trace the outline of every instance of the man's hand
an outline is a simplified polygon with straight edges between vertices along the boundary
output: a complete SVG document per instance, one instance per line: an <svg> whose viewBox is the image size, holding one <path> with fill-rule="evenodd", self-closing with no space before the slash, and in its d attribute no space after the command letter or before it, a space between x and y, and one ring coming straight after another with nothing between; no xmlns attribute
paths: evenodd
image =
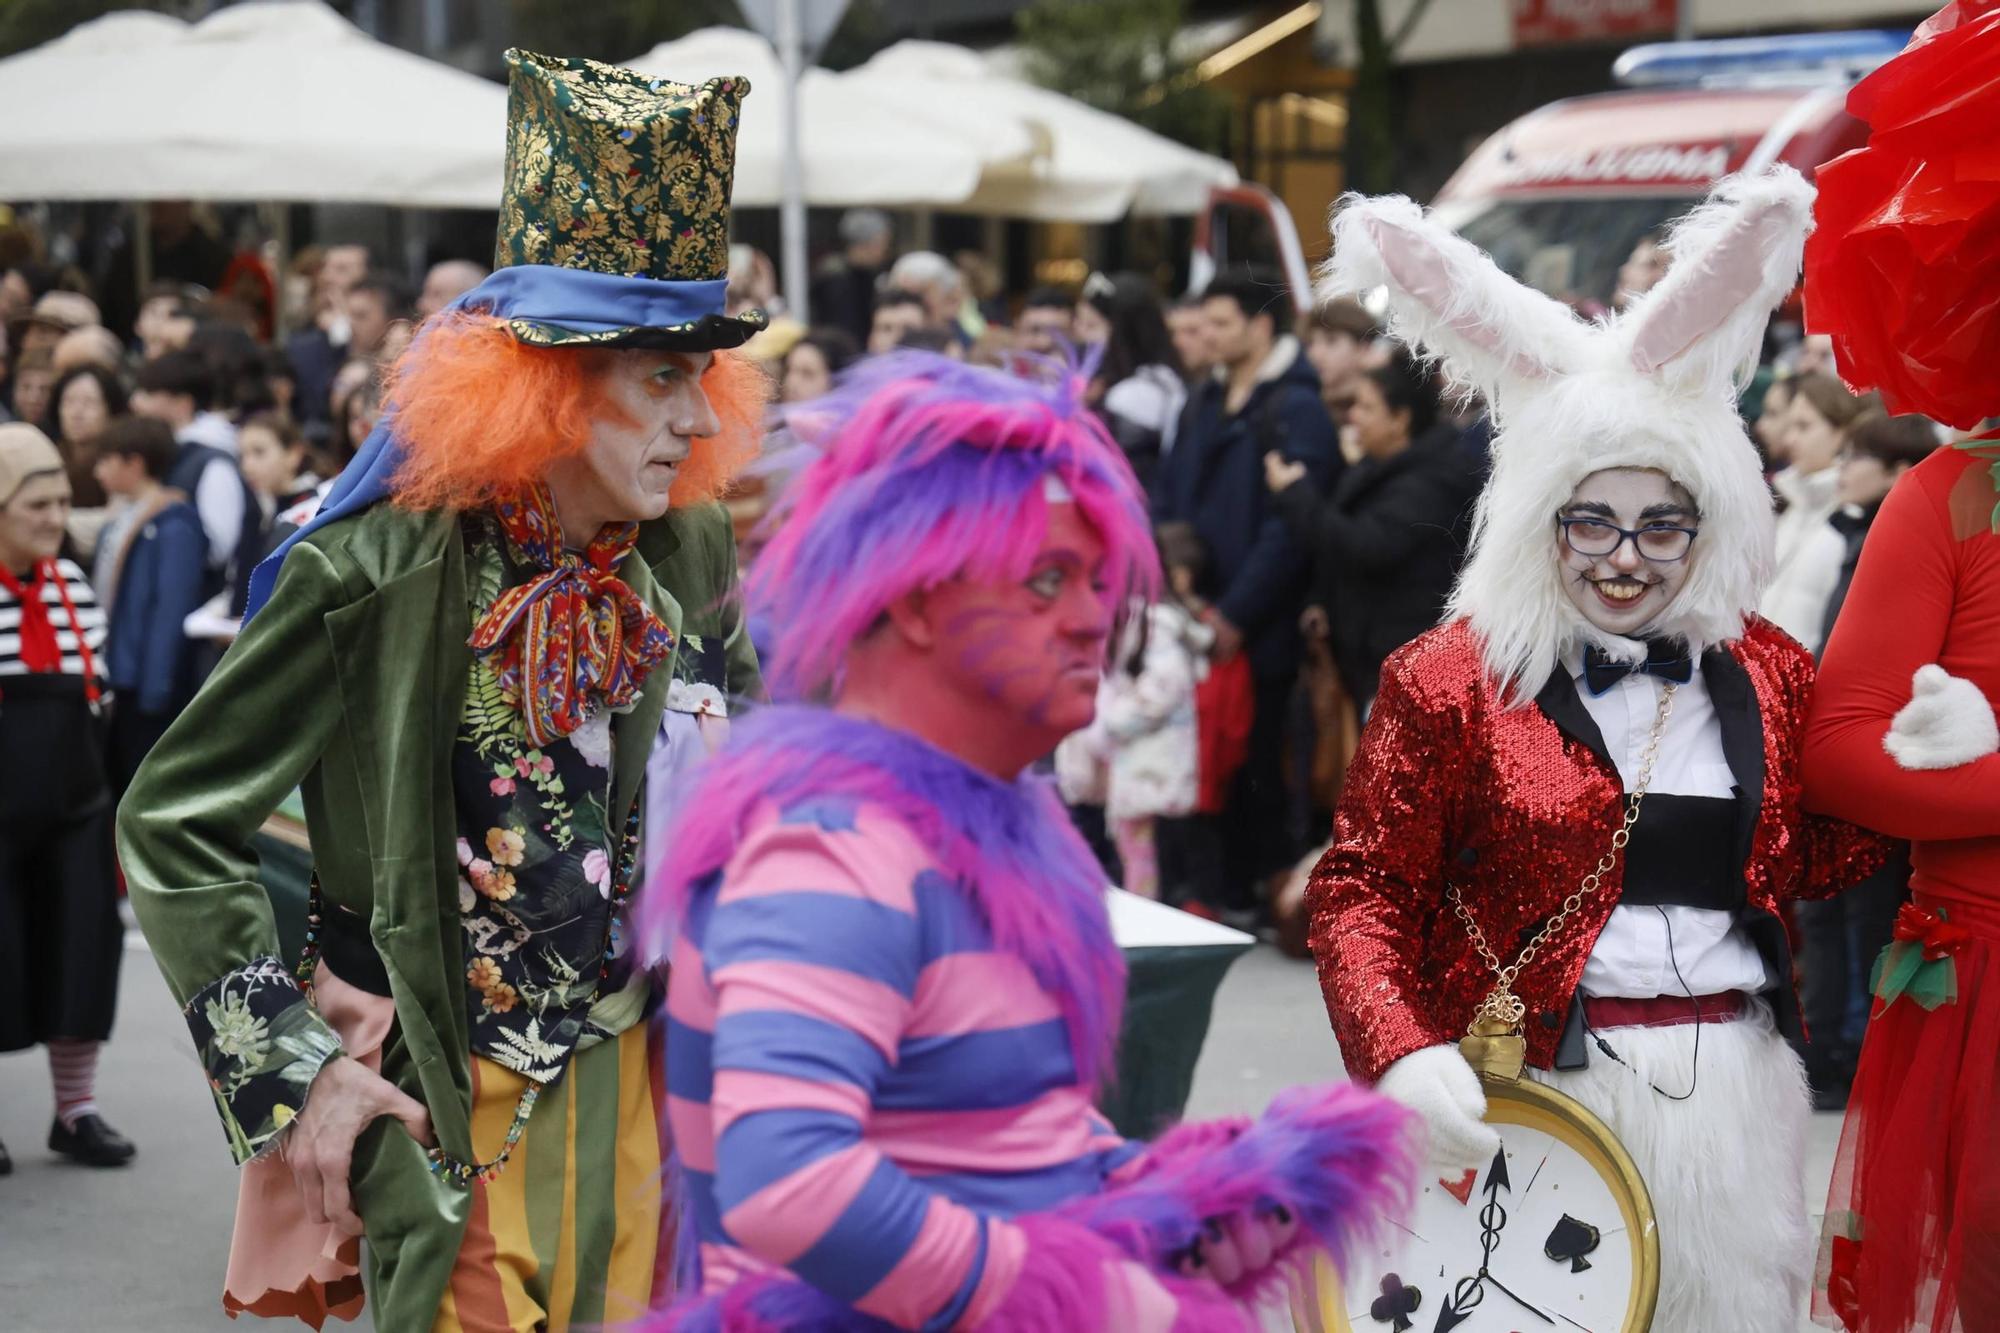
<svg viewBox="0 0 2000 1333"><path fill-rule="evenodd" d="M1208 624L1214 635L1210 653L1212 660L1219 663L1228 662L1243 650L1244 638L1242 631L1218 612L1209 617Z"/></svg>
<svg viewBox="0 0 2000 1333"><path fill-rule="evenodd" d="M1249 1213L1235 1213L1207 1220L1202 1236L1179 1257L1176 1267L1182 1276L1207 1277L1225 1287L1232 1286L1246 1278L1255 1278L1286 1252L1300 1229L1294 1216L1286 1208L1276 1207Z"/></svg>
<svg viewBox="0 0 2000 1333"><path fill-rule="evenodd" d="M417 1143L430 1146L432 1134L427 1108L354 1059L343 1055L328 1061L313 1079L304 1107L281 1141L281 1150L302 1196L309 1220L317 1224L331 1224L346 1235L361 1235L364 1228L351 1203L349 1179L354 1142L367 1126L382 1115L394 1116Z"/></svg>
<svg viewBox="0 0 2000 1333"><path fill-rule="evenodd" d="M1268 488L1274 493L1280 492L1307 476L1307 469L1303 463L1285 460L1276 450L1265 453L1263 460L1265 476Z"/></svg>
<svg viewBox="0 0 2000 1333"><path fill-rule="evenodd" d="M1301 615L1299 623L1302 632L1308 640L1316 642L1327 640L1331 635L1329 618L1326 609L1322 606L1316 604L1307 606Z"/></svg>

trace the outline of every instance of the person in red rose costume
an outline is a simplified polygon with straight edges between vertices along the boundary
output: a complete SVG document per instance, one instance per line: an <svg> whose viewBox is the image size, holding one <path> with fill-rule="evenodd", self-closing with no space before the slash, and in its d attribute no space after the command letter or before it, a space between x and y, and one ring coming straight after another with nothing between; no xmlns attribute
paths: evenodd
<svg viewBox="0 0 2000 1333"><path fill-rule="evenodd" d="M2000 695L2000 441L1990 434L1935 453L1900 480L1883 505L1824 656L1804 754L1805 803L1912 840L1912 895L1873 974L1874 1011L1856 1074L1828 1201L1814 1312L1818 1323L1859 1333L1965 1333L2000 1328L2000 736L1990 701ZM1819 169L1818 228L1805 256L1807 328L1831 335L1840 373L1851 385L1878 387L1891 413L1921 413L1968 431L2000 411L2000 157L1990 128L2000 111L2000 0L1948 4L1916 31L1907 49L1852 90L1847 109L1870 125L1868 144Z"/></svg>

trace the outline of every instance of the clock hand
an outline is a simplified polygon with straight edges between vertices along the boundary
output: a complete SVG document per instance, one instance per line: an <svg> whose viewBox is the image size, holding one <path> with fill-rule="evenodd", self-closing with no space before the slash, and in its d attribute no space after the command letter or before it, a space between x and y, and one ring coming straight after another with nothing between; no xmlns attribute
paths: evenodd
<svg viewBox="0 0 2000 1333"><path fill-rule="evenodd" d="M1467 1320L1483 1298L1483 1283L1480 1277L1475 1276L1459 1280L1451 1295L1442 1304L1432 1333L1446 1333Z"/></svg>
<svg viewBox="0 0 2000 1333"><path fill-rule="evenodd" d="M1497 1151L1482 1190L1487 1196L1487 1202L1482 1208L1480 1216L1482 1231L1482 1260L1480 1272L1484 1276L1492 1252L1496 1247L1507 1221L1507 1212L1499 1203L1498 1194L1503 1188L1511 1194L1511 1182L1508 1174L1504 1146Z"/></svg>
<svg viewBox="0 0 2000 1333"><path fill-rule="evenodd" d="M1516 1303L1534 1314L1544 1322L1553 1326L1555 1322L1549 1315L1511 1290L1496 1276L1483 1270L1480 1276Z"/></svg>

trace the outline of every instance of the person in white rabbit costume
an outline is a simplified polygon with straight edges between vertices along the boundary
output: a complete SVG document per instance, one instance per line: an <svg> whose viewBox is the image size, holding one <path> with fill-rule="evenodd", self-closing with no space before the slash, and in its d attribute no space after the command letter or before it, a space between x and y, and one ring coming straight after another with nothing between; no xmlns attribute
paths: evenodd
<svg viewBox="0 0 2000 1333"><path fill-rule="evenodd" d="M1815 668L1804 648L1753 612L1773 564L1772 500L1736 405L1739 376L1753 366L1766 317L1796 281L1813 191L1793 170L1727 179L1671 232L1668 277L1609 322L1594 325L1506 276L1482 253L1400 197L1341 201L1322 295L1388 289L1388 327L1490 406L1497 430L1469 556L1442 624L1391 657L1343 794L1333 842L1309 883L1310 937L1329 1011L1350 1073L1422 1113L1435 1166L1454 1171L1491 1160L1498 1146L1478 1080L1456 1044L1493 996L1517 1003L1530 1074L1584 1103L1619 1137L1645 1177L1659 1221L1663 1277L1654 1328L1665 1333L1773 1333L1802 1318L1813 1260L1801 1161L1809 1104L1801 1065L1784 1038L1800 1030L1781 902L1839 891L1879 865L1886 844L1849 823L1800 813L1797 763Z"/></svg>

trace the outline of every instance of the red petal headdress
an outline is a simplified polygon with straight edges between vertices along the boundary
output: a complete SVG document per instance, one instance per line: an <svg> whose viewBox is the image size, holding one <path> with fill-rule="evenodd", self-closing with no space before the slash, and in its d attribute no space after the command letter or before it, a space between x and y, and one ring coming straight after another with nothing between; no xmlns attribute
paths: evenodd
<svg viewBox="0 0 2000 1333"><path fill-rule="evenodd" d="M1831 334L1840 374L1853 386L1878 388L1891 413L1919 413L1966 430L2000 410L2000 269L2000 141L1992 130L2000 115L2000 0L1953 0L1917 30L1907 48L1851 90L1846 108L1870 127L1869 142L1817 170L1816 228L1805 251L1806 320L1810 331Z"/></svg>

